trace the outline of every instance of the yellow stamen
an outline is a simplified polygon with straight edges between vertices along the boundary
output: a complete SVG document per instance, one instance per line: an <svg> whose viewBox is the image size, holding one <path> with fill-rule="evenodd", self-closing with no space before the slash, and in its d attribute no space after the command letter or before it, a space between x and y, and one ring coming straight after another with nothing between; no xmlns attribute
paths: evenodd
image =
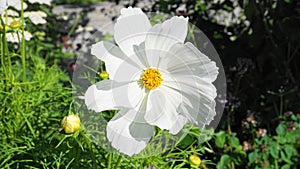
<svg viewBox="0 0 300 169"><path fill-rule="evenodd" d="M160 74L159 70L153 68L149 68L145 70L141 77L141 80L143 84L146 88L151 89L149 90L156 88L160 86L163 80L162 77L161 72Z"/></svg>
<svg viewBox="0 0 300 169"><path fill-rule="evenodd" d="M21 25L20 21L15 21L17 20L13 21L12 21L10 25L11 28L15 29L20 27Z"/></svg>

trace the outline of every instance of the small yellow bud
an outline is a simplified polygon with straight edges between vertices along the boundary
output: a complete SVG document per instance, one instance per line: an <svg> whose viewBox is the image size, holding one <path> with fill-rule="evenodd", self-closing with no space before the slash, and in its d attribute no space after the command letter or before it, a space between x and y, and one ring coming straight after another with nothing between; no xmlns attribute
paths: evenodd
<svg viewBox="0 0 300 169"><path fill-rule="evenodd" d="M74 114L70 114L70 115L64 117L61 122L61 125L65 132L65 133L70 134L68 133L73 133L79 130L80 128L80 119L78 115Z"/></svg>
<svg viewBox="0 0 300 169"><path fill-rule="evenodd" d="M109 78L109 74L105 71L102 71L99 75L101 78L105 80Z"/></svg>
<svg viewBox="0 0 300 169"><path fill-rule="evenodd" d="M16 29L20 27L21 25L20 21L15 20L11 22L10 26L12 29Z"/></svg>
<svg viewBox="0 0 300 169"><path fill-rule="evenodd" d="M195 165L198 166L200 165L201 161L201 159L196 155L191 155L189 158L190 162Z"/></svg>
<svg viewBox="0 0 300 169"><path fill-rule="evenodd" d="M4 28L4 29L6 33L9 29L8 26L5 25ZM3 27L4 26L0 25L0 31L3 31Z"/></svg>

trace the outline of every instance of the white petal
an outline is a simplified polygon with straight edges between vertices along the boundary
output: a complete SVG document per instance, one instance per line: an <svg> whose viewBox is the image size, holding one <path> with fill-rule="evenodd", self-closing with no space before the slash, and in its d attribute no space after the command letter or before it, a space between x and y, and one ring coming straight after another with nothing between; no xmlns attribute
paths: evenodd
<svg viewBox="0 0 300 169"><path fill-rule="evenodd" d="M31 33L27 31L24 31L24 38L27 42L28 41L33 37Z"/></svg>
<svg viewBox="0 0 300 169"><path fill-rule="evenodd" d="M132 78L134 78L138 75L136 74L143 70L136 62L126 56L118 47L111 43L102 41L92 45L91 52L91 54L95 55L96 57L105 62L107 72L108 72L110 79L112 79L120 82L124 81L137 80Z"/></svg>
<svg viewBox="0 0 300 169"><path fill-rule="evenodd" d="M154 131L153 126L151 126L144 122L135 122L135 117L141 112L138 112L132 109L123 109L114 117L108 122L107 129L107 137L113 147L125 154L131 156L140 152L144 149L151 138L152 135Z"/></svg>
<svg viewBox="0 0 300 169"><path fill-rule="evenodd" d="M185 116L181 115L179 115L178 118L173 125L172 128L169 129L169 132L174 135L178 133L183 127L186 123L187 122L187 118Z"/></svg>
<svg viewBox="0 0 300 169"><path fill-rule="evenodd" d="M6 10L8 6L7 5L7 0L0 0L0 14L5 10Z"/></svg>
<svg viewBox="0 0 300 169"><path fill-rule="evenodd" d="M188 18L180 17L172 17L172 18L166 21L161 24L158 24L152 27L148 32L146 36L145 45L146 50L147 54L147 57L153 57L158 54L157 53L152 51L160 51L165 52L169 51L169 50L173 44L178 43L183 43L186 37L187 33L187 26ZM164 54L160 54L161 57Z"/></svg>
<svg viewBox="0 0 300 169"><path fill-rule="evenodd" d="M205 125L210 123L216 114L215 109L215 98L217 94L215 86L211 83L207 81L202 79L199 77L190 75L190 76L184 75L186 76L174 76L175 81L168 81L164 84L171 87L171 88L176 87L183 97L183 101L177 111L181 114L185 116L190 122L196 125L201 128Z"/></svg>
<svg viewBox="0 0 300 169"><path fill-rule="evenodd" d="M4 23L5 21L5 25L9 25L14 21L20 21L12 17L8 17L6 18L5 19Z"/></svg>
<svg viewBox="0 0 300 169"><path fill-rule="evenodd" d="M193 100L193 105L197 105L198 104L198 109L190 106L185 103L184 103L179 107L178 111L184 115L188 120L188 121L197 126L201 129L206 125L209 125L212 120L213 120L215 115L216 115L215 108L215 101L213 100L214 101L205 100L201 99L201 103L196 103Z"/></svg>
<svg viewBox="0 0 300 169"><path fill-rule="evenodd" d="M12 32L10 33L6 33L6 38L8 42L17 43L20 41L21 41L21 39L19 40L18 36L19 37L21 38L22 35L20 34L19 36L16 32Z"/></svg>
<svg viewBox="0 0 300 169"><path fill-rule="evenodd" d="M106 110L114 110L119 108L120 107L137 107L145 96L145 94L144 90L140 88L139 84L136 82L130 82L132 83L126 82L117 82L110 80L104 80L106 81L101 81L95 84L90 86L87 90L84 97L85 97L85 103L88 109L95 110L93 111L100 112Z"/></svg>
<svg viewBox="0 0 300 169"><path fill-rule="evenodd" d="M205 80L205 81L212 82L217 78L218 72L218 67L217 67L215 62L211 61L206 55L202 53L192 44L188 42L189 43L183 44L177 44L173 45L171 49L167 52L166 56L161 59L159 67L165 69L173 75L193 75L198 76Z"/></svg>
<svg viewBox="0 0 300 169"><path fill-rule="evenodd" d="M20 11L21 9L21 0L8 0L7 3L7 5L13 7L18 10ZM24 1L23 6L24 10L27 9L27 5Z"/></svg>
<svg viewBox="0 0 300 169"><path fill-rule="evenodd" d="M14 10L8 9L7 11L7 15L10 16L12 16L19 17L19 13ZM1 13L1 12L0 11L0 13Z"/></svg>
<svg viewBox="0 0 300 169"><path fill-rule="evenodd" d="M150 67L146 54L145 47L145 43L143 42L139 45L135 45L133 46L134 50L135 53L137 58L143 66L144 67Z"/></svg>
<svg viewBox="0 0 300 169"><path fill-rule="evenodd" d="M51 3L52 0L29 0L29 1L31 4L36 3L49 5L50 7Z"/></svg>
<svg viewBox="0 0 300 169"><path fill-rule="evenodd" d="M32 23L36 25L39 24L43 24L47 23L45 19L42 17L46 17L48 15L44 12L40 11L27 11L29 12L24 12L24 16L25 18L29 18L32 22Z"/></svg>
<svg viewBox="0 0 300 169"><path fill-rule="evenodd" d="M119 18L118 17L117 22L114 27L114 38L118 45L127 56L130 56L134 54L133 47L133 45L138 45L145 40L145 36L147 31L151 28L151 26L150 22L147 17L142 11L140 8L134 8L128 7L130 8L124 8L121 10L121 14Z"/></svg>
<svg viewBox="0 0 300 169"><path fill-rule="evenodd" d="M8 42L17 43L19 43L21 40L22 36L21 32L9 32L11 33L6 33L6 37ZM24 31L24 38L27 42L28 41L33 37L31 33L27 31Z"/></svg>
<svg viewBox="0 0 300 169"><path fill-rule="evenodd" d="M162 85L163 86L161 86L154 90L150 91L148 99L147 110L145 115L145 119L149 124L158 126L159 128L169 130L173 127L178 118L178 113L176 112L177 108L182 101L182 97L181 94L172 89Z"/></svg>

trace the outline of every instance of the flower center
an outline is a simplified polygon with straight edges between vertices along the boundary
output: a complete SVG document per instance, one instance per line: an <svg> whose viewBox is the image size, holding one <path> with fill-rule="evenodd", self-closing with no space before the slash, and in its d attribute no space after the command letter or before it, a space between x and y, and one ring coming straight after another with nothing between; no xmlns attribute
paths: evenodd
<svg viewBox="0 0 300 169"><path fill-rule="evenodd" d="M149 68L145 70L144 71L144 72L141 77L141 81L142 81L144 86L149 89L153 89L159 87L161 85L163 78L162 80L162 76L160 72L159 71L159 70L153 68Z"/></svg>

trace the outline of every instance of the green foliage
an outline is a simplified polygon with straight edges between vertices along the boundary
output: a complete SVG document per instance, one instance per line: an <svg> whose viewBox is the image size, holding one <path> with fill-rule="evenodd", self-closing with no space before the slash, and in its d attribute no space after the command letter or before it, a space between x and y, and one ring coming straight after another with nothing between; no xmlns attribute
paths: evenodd
<svg viewBox="0 0 300 169"><path fill-rule="evenodd" d="M279 123L275 130L274 135L268 134L259 133L255 130L253 130L248 134L253 136L252 141L254 142L250 142L251 145L241 145L239 139L237 138L235 133L220 131L215 134L214 144L219 150L219 157L217 165L217 168L228 168L245 167L250 169L255 168L259 169L262 168L270 168L274 169L281 168L297 168L299 164L298 160L300 153L299 155L298 149L300 144L299 140L300 136L300 126L299 121L300 117L299 114L297 115L287 113L280 119L282 123Z"/></svg>
<svg viewBox="0 0 300 169"><path fill-rule="evenodd" d="M221 131L215 134L216 138L215 141L215 145L219 148L224 148L226 139L226 135L225 131Z"/></svg>
<svg viewBox="0 0 300 169"><path fill-rule="evenodd" d="M249 160L248 167L252 167L256 166L256 168L263 168L267 163L269 168L280 168L278 167L287 168L296 168L299 163L297 160L300 154L297 150L300 144L299 142L300 134L299 117L294 115L282 118L283 122L276 127L276 135L272 136L268 135L263 137L254 139L254 146L257 147L253 151L249 153ZM292 128L288 127L292 125Z"/></svg>
<svg viewBox="0 0 300 169"><path fill-rule="evenodd" d="M154 25L162 22L166 17L166 15L161 13L157 14L150 18L150 21L151 25Z"/></svg>
<svg viewBox="0 0 300 169"><path fill-rule="evenodd" d="M236 133L227 133L223 131L219 131L221 132L215 133L215 142L214 142L216 147L222 149L224 151L217 165L217 168L230 168L234 165L239 165L242 163L246 156L246 154L243 150L239 140L236 136Z"/></svg>

